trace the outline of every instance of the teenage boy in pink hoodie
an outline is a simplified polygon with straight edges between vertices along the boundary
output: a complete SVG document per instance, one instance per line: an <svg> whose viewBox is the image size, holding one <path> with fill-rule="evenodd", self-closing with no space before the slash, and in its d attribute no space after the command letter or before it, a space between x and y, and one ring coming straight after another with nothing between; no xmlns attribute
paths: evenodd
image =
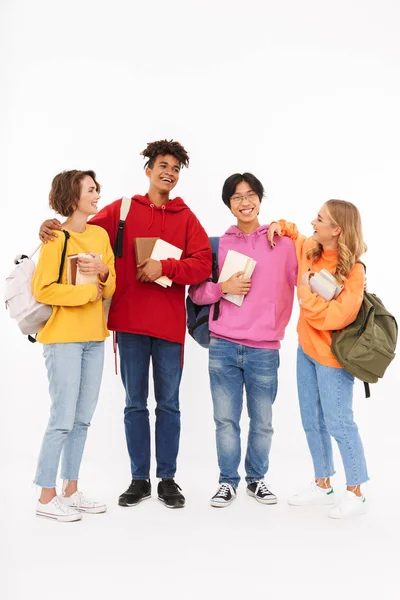
<svg viewBox="0 0 400 600"><path fill-rule="evenodd" d="M213 304L220 301L219 317L214 322L211 308L209 324L211 339L209 351L209 372L216 430L216 444L220 471L219 488L210 501L212 507L227 507L236 498L236 490L240 480L238 469L241 458L240 435L240 419L243 402L243 386L245 387L250 424L245 462L247 493L263 504L276 504L277 498L263 480L269 465L269 454L273 432L272 423L272 408L277 392L280 341L284 336L285 329L291 315L295 285L297 280L297 261L293 241L285 237L276 238L274 250L267 241L268 225L260 225L258 217L264 192L261 182L252 173L233 174L225 181L221 197L237 220L236 226L232 226L219 240L218 264L221 269L229 249L235 250L258 261L250 281L242 278L243 273L237 273L224 283L213 283L209 281L190 287L189 296L198 305ZM245 296L242 306L238 306L224 299L224 294L240 294Z"/></svg>

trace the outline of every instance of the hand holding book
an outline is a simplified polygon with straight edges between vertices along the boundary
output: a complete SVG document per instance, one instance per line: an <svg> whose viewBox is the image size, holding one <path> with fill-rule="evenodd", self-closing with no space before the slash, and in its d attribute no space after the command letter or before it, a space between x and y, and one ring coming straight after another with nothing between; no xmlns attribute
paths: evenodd
<svg viewBox="0 0 400 600"><path fill-rule="evenodd" d="M105 263L103 263L101 255L93 253L87 253L78 255L77 260L77 266L81 274L86 275L95 275L99 276L100 280L104 282L108 278L109 269Z"/></svg>
<svg viewBox="0 0 400 600"><path fill-rule="evenodd" d="M329 301L338 297L343 289L343 285L339 284L333 275L323 268L320 272L313 272L310 270L303 275L300 281L300 285L305 285L309 284L312 292L318 295L326 301Z"/></svg>
<svg viewBox="0 0 400 600"><path fill-rule="evenodd" d="M246 295L250 291L251 285L251 280L244 278L244 271L239 271L231 276L227 281L221 283L221 290L223 294L240 295Z"/></svg>
<svg viewBox="0 0 400 600"><path fill-rule="evenodd" d="M245 296L250 290L250 280L256 265L256 261L250 257L231 249L227 253L224 263L219 276L218 282L222 284L221 290L224 295L223 298L241 307ZM223 291L228 288L236 290L234 291Z"/></svg>

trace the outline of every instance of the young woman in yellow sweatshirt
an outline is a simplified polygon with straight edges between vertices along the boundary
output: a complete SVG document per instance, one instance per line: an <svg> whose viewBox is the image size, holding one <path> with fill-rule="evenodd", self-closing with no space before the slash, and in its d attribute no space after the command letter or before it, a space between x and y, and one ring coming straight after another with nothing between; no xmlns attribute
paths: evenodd
<svg viewBox="0 0 400 600"><path fill-rule="evenodd" d="M73 171L61 172L53 180L49 197L50 208L67 218L62 228L69 233L66 256L88 253L78 259L78 268L81 273L91 276L92 282L78 285L67 283L67 257L64 266L60 283L57 283L65 236L59 236L53 243L42 246L32 285L35 298L40 302L54 306L52 316L38 333L37 340L42 343L48 376L51 401L50 418L43 440L34 482L42 488L36 511L36 515L62 521L74 521L82 519L82 513L96 513L105 512L106 508L104 504L87 499L78 489L79 470L88 430L98 399L103 367L104 341L108 334L101 298L108 298L113 294L115 287L114 257L107 233L102 228L87 224L88 217L97 213L100 188L93 171ZM62 496L57 496L56 481L61 454L62 458L61 476L64 481Z"/></svg>
<svg viewBox="0 0 400 600"><path fill-rule="evenodd" d="M365 499L359 486L368 480L368 476L363 447L353 416L352 403L354 377L342 368L331 352L332 330L342 329L355 320L362 302L364 286L364 266L357 261L367 248L363 240L360 214L353 204L339 200L329 200L322 207L312 223L314 230L311 239L299 234L296 225L282 221L271 225L267 236L272 245L274 233L290 236L295 242L298 261L298 296L300 308L298 327L299 344L297 364L297 382L301 416L314 466L315 482L308 488L289 499L290 505L335 504L335 495L329 479L334 473L331 436L335 438L339 448L345 469L347 489L340 501L328 514L333 518L345 518L365 513ZM329 271L344 288L337 298L327 301L311 291L309 277L323 269Z"/></svg>

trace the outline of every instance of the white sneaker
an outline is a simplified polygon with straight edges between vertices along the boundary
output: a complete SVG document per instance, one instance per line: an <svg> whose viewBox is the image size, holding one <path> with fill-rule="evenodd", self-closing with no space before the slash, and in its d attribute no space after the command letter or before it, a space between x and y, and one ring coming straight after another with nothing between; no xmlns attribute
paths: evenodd
<svg viewBox="0 0 400 600"><path fill-rule="evenodd" d="M38 516L56 520L62 522L67 522L78 521L82 519L82 514L74 508L72 508L65 504L59 496L55 496L50 502L42 504L39 500L37 503L36 514Z"/></svg>
<svg viewBox="0 0 400 600"><path fill-rule="evenodd" d="M107 506L103 503L102 503L87 499L81 491L77 491L69 497L62 496L62 500L67 506L80 512L87 513L95 514L102 513L106 512Z"/></svg>
<svg viewBox="0 0 400 600"><path fill-rule="evenodd" d="M335 503L335 498L334 491L332 487L328 488L322 488L318 486L315 482L312 482L310 486L303 491L294 495L288 499L288 504L294 506L321 505L330 505Z"/></svg>
<svg viewBox="0 0 400 600"><path fill-rule="evenodd" d="M219 508L221 507L225 507L231 504L236 497L236 490L230 484L226 483L222 483L213 497L211 498L210 503L211 506Z"/></svg>
<svg viewBox="0 0 400 600"><path fill-rule="evenodd" d="M328 516L331 518L340 519L352 517L361 515L366 513L366 500L364 496L358 496L352 492L347 489L340 501L335 507L331 509Z"/></svg>

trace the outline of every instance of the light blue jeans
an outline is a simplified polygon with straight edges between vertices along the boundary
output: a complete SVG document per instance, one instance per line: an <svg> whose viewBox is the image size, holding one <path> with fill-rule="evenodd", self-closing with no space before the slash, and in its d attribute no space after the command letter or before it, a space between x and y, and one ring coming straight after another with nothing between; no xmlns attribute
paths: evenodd
<svg viewBox="0 0 400 600"><path fill-rule="evenodd" d="M366 482L369 478L361 439L353 417L352 402L354 377L342 368L336 368L322 365L310 357L299 347L297 358L297 379L301 416L314 466L315 478L322 478L330 477L335 473L332 450L331 436L335 438L341 454L345 471L347 486L353 486Z"/></svg>
<svg viewBox="0 0 400 600"><path fill-rule="evenodd" d="M246 391L248 415L250 419L247 451L245 461L246 481L250 483L262 479L268 470L270 449L273 432L272 423L272 408L277 392L277 373L279 365L279 351L253 348L218 338L212 337L209 350L209 372L214 411L214 419L216 427L216 443L220 474L219 483L228 483L236 489L240 480L238 469L241 458L240 423L243 401L243 387Z"/></svg>
<svg viewBox="0 0 400 600"><path fill-rule="evenodd" d="M42 444L34 483L42 487L51 488L55 487L60 459L62 452L62 462L61 479L66 480L77 480L88 430L97 403L102 375L104 358L104 342L83 342L81 343L66 343L44 344L43 349L48 376L51 401L50 417Z"/></svg>

